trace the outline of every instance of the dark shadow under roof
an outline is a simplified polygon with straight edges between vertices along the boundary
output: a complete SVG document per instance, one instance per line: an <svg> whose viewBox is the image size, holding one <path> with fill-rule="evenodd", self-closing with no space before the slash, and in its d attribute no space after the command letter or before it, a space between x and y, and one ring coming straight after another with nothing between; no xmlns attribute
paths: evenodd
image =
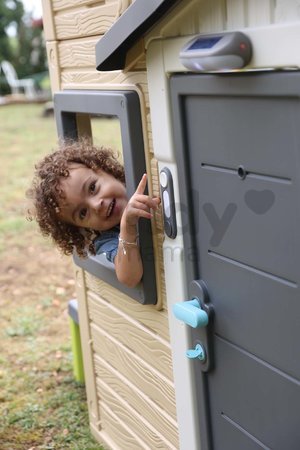
<svg viewBox="0 0 300 450"><path fill-rule="evenodd" d="M125 68L126 53L140 37L146 33L162 16L181 0L136 0L121 16L114 24L96 44L96 66L97 70L101 71L120 70Z"/></svg>

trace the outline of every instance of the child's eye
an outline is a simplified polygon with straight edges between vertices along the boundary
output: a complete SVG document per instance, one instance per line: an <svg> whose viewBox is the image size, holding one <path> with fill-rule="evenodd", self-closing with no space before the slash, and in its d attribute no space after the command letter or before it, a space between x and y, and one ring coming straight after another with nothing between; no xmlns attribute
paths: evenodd
<svg viewBox="0 0 300 450"><path fill-rule="evenodd" d="M91 183L89 187L89 191L92 195L95 191L96 189L96 181L95 181L91 182Z"/></svg>
<svg viewBox="0 0 300 450"><path fill-rule="evenodd" d="M79 216L80 220L83 220L86 216L87 212L87 208L82 208L79 212Z"/></svg>

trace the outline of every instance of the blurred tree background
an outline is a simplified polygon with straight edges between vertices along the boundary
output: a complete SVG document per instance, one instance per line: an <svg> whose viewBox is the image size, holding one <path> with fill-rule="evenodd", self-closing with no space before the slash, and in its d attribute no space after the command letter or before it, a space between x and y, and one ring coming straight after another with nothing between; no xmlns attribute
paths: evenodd
<svg viewBox="0 0 300 450"><path fill-rule="evenodd" d="M0 61L7 60L12 63L17 73L19 78L23 78L30 77L35 79L38 85L47 72L47 61L43 31L43 23L42 18L38 19L34 19L28 12L26 14L21 0L0 0ZM3 95L11 92L1 73L0 80L0 94Z"/></svg>

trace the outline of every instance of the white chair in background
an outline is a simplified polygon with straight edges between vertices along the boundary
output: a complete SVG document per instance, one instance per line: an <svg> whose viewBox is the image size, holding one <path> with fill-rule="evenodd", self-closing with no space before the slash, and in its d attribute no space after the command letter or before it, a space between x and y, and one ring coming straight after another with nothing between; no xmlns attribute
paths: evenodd
<svg viewBox="0 0 300 450"><path fill-rule="evenodd" d="M32 99L36 98L37 94L35 87L34 79L30 78L26 79L19 79L13 65L9 62L5 60L1 62L1 68L13 94L17 94L22 93L22 88L27 99Z"/></svg>

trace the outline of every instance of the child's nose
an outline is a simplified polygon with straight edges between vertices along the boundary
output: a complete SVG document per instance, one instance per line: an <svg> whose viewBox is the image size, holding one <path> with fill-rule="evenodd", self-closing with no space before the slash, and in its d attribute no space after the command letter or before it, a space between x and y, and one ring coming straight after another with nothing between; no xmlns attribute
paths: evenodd
<svg viewBox="0 0 300 450"><path fill-rule="evenodd" d="M94 197L93 198L92 197L90 201L91 203L91 207L95 212L99 212L99 211L103 205L103 199Z"/></svg>

